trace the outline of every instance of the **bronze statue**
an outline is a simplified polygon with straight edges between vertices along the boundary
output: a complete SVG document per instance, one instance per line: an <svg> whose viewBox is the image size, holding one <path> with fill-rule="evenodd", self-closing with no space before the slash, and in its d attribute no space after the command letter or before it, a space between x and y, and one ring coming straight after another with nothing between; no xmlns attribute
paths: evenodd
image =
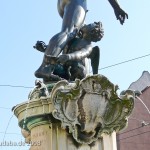
<svg viewBox="0 0 150 150"><path fill-rule="evenodd" d="M63 18L62 24L62 28L60 32L52 37L50 40L48 45L45 50L45 53L42 64L41 65L37 71L35 72L35 76L38 77L44 78L48 76L54 69L53 64L50 63L53 61L53 57L57 57L62 51L69 41L75 37L77 31L80 29L84 22L87 10L86 4L86 0L58 0L58 3L57 3L59 15ZM108 0L112 7L113 7L116 18L121 22L119 23L123 24L125 20L125 18L128 18L128 15L122 10L117 1L118 0ZM48 66L49 64L49 69L48 67L45 72L44 70L46 70L44 68Z"/></svg>
<svg viewBox="0 0 150 150"><path fill-rule="evenodd" d="M62 78L73 81L76 79L74 78L82 79L86 76L87 72L87 65L85 59L87 57L91 59L91 65L93 70L93 74L97 74L98 73L99 59L99 47L97 47L97 46L93 48L91 42L95 42L100 41L104 34L104 33L101 22L95 22L93 23L88 25L84 25L78 32L76 37L74 38L69 42L68 43L63 50L63 54L57 57L52 57L51 62L49 62L47 66L39 69L43 69L36 73L37 77L41 77L45 79L46 80L59 80ZM35 48L40 51L43 52L45 51L46 47L45 43L39 40L36 44ZM49 68L53 68L53 72L52 69L50 74L49 72ZM45 77L42 73L44 72L48 74Z"/></svg>

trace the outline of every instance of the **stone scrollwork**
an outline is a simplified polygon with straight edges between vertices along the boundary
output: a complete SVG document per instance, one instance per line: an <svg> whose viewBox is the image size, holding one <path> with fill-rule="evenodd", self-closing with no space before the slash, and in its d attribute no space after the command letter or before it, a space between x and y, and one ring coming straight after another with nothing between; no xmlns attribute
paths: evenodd
<svg viewBox="0 0 150 150"><path fill-rule="evenodd" d="M31 100L39 99L40 97L44 97L49 96L49 92L47 87L43 82L39 80L35 80L35 86L30 92L28 96L28 99Z"/></svg>
<svg viewBox="0 0 150 150"><path fill-rule="evenodd" d="M129 90L122 92L119 97L116 92L119 86L116 86L108 80L105 76L99 75L95 75L93 76L88 76L82 80L76 80L75 83L70 83L65 80L58 82L53 88L51 94L51 98L54 108L52 113L53 117L61 121L62 128L68 128L70 133L72 133L73 138L79 143L84 144L90 144L100 138L103 132L104 133L110 134L114 131L118 131L126 127L127 123L127 119L133 109L134 105L134 92Z"/></svg>

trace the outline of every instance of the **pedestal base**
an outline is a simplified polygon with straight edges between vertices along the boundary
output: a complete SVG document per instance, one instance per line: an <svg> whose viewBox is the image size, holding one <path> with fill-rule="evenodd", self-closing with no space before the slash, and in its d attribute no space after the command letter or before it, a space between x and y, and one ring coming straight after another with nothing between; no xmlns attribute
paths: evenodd
<svg viewBox="0 0 150 150"><path fill-rule="evenodd" d="M105 150L117 150L115 149L111 149L111 144L109 145L108 143L111 143L112 139L110 138L108 139L107 137L107 146L106 145L106 141L105 144L103 139L99 139L94 143L90 145L92 146L86 145L80 145L74 141L74 140L71 136L71 134L68 134L65 129L64 131L60 126L61 125L55 124L50 124L52 125L46 124L48 125L43 125L32 128L31 133L31 146L30 150L104 150L104 149L104 147L108 147ZM106 138L105 136L104 134L104 138Z"/></svg>
<svg viewBox="0 0 150 150"><path fill-rule="evenodd" d="M44 89L39 89L35 88L29 95L29 101L18 105L14 109L14 113L18 119L19 125L21 127L23 136L24 136L26 141L31 143L30 150L117 150L116 143L116 132L123 129L127 126L127 118L131 113L134 107L134 99L135 95L133 91L129 90L122 92L119 97L116 92L117 87L112 83L105 77L100 75L93 76L89 76L82 80L77 80L73 83L69 83L68 81L64 80L59 82L55 84L52 90L47 90L47 86L43 85ZM50 93L47 96L43 91Z"/></svg>

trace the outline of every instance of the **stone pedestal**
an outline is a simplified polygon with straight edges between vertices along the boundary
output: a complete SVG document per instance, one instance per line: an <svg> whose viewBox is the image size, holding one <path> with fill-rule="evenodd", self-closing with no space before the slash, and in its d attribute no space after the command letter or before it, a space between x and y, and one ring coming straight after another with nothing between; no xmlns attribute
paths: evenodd
<svg viewBox="0 0 150 150"><path fill-rule="evenodd" d="M94 145L90 147L89 145L76 145L72 138L65 130L61 129L60 125L58 124L52 124L50 128L49 125L43 125L35 127L31 130L31 139L32 143L38 143L35 145L31 146L30 150L103 150L102 140L100 139L97 141L96 141ZM41 144L39 145L38 145L39 142Z"/></svg>
<svg viewBox="0 0 150 150"><path fill-rule="evenodd" d="M111 135L105 134L102 135L103 139L103 150L117 150L116 137L116 132L113 132Z"/></svg>
<svg viewBox="0 0 150 150"><path fill-rule="evenodd" d="M53 88L48 85L41 89L35 88L29 95L29 101L17 105L14 109L14 113L18 119L19 125L21 129L26 142L31 144L30 150L117 150L116 143L116 132L124 128L127 124L127 117L130 115L134 105L134 93L128 90L123 92L118 98L116 91L116 87L107 78L103 76L98 75L96 76L90 76L81 81L78 80L74 83L70 83L66 81L61 81L57 83ZM51 87L53 89L49 91L49 96L44 92L47 91L47 87Z"/></svg>
<svg viewBox="0 0 150 150"><path fill-rule="evenodd" d="M17 117L19 121L19 125L23 131L22 133L25 138L26 142L31 144L30 150L104 150L103 147L104 143L103 138L98 139L94 144L90 146L85 144L82 145L77 143L72 137L66 130L61 128L61 123L53 118L52 117L51 111L53 110L52 103L49 102L49 99L47 99L41 98L43 99L38 99L30 101L29 103L27 102L20 104L15 108L14 112ZM24 119L25 121L26 119L25 124L24 123ZM23 129L23 125L24 127L26 129ZM23 117L26 115L26 118ZM28 109L25 108L29 107L28 108Z"/></svg>

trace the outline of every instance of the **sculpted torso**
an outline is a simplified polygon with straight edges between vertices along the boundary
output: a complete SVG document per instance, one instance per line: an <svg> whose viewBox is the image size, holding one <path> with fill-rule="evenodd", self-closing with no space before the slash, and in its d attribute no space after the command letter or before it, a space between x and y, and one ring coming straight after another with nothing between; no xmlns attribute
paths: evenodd
<svg viewBox="0 0 150 150"><path fill-rule="evenodd" d="M73 12L74 9L74 6L80 5L84 7L86 6L85 3L86 5L86 1L84 0L58 0L57 3L57 8L60 16L63 17L65 10L65 8L66 10L69 4L69 7L73 7L71 8Z"/></svg>

